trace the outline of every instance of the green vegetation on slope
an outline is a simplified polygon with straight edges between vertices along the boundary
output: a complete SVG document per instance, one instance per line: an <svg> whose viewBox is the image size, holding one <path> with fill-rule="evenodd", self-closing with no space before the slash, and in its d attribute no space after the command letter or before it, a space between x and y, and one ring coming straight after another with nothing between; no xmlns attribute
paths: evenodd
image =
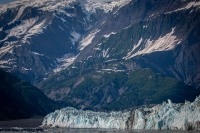
<svg viewBox="0 0 200 133"><path fill-rule="evenodd" d="M181 79L183 81L189 81L195 77L198 64L195 59L193 62L193 53L191 55L191 49L186 50L186 54L183 56L180 48L178 47L169 51L158 51L140 56L136 56L130 59L125 57L129 57L139 50L142 50L147 44L147 40L154 41L158 40L171 33L173 28L180 29L175 31L172 35L177 35L177 38L185 36L184 30L188 29L184 23L190 23L190 20L196 20L193 22L195 25L199 23L196 19L198 15L195 14L191 15L186 15L191 11L186 12L178 12L174 14L164 14L156 17L150 20L141 21L131 26L121 30L107 38L103 37L93 46L91 45L85 53L80 55L78 60L73 65L49 78L47 80L40 84L44 92L53 99L57 100L66 101L79 108L100 109L112 110L113 109L119 110L134 107L134 106L147 105L154 103L161 103L169 98L174 102L183 102L186 100L194 100L195 96L200 95L199 91L190 86L186 85L175 78ZM125 72L104 71L103 69L123 70ZM153 73L155 72L161 73L164 75ZM197 52L193 52L198 56ZM89 55L88 51L92 52ZM149 69L142 69L144 68L151 68ZM168 77L173 76L174 78ZM67 91L67 93L62 93Z"/></svg>
<svg viewBox="0 0 200 133"><path fill-rule="evenodd" d="M41 116L45 115L50 112L55 110L55 109L59 108L60 103L57 103L53 101L48 98L37 88L26 82L22 81L18 79L14 76L8 73L1 70L0 71L0 120L19 119L23 118L27 118L37 116Z"/></svg>
<svg viewBox="0 0 200 133"><path fill-rule="evenodd" d="M141 70L126 72L102 71L100 72L91 72L84 75L67 80L59 82L57 82L56 87L58 92L65 87L66 88L70 89L69 93L64 96L61 100L68 102L72 104L76 107L85 109L104 110L120 110L142 105L146 105L160 103L170 98L173 102L183 102L186 100L192 101L196 96L200 94L200 91L193 88L193 87L186 85L182 82L181 82L176 79L170 77L166 77L160 74L155 74L152 70L148 69L143 69ZM54 98L59 100L61 94L57 93ZM44 87L48 92L52 92L49 89ZM48 84L48 80L47 82L44 84Z"/></svg>

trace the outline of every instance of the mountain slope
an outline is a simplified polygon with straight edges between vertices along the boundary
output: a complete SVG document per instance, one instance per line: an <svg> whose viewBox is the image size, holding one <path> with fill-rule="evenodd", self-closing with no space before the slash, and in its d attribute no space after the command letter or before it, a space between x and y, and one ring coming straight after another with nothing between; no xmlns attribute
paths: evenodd
<svg viewBox="0 0 200 133"><path fill-rule="evenodd" d="M80 52L80 47L84 48L88 42L86 38L85 42L81 45L78 43L93 30L93 25L102 19L107 12L116 7L120 7L126 4L128 0L119 0L120 3L116 2L98 2L91 0L81 1L77 0L58 0L60 1L53 0L35 1L23 0L0 6L0 35L1 33L0 40L1 53L0 56L0 67L6 70L6 71L10 71L20 78L30 82L35 83L42 80L50 75L50 74L58 72L65 68L72 63ZM95 10L100 9L100 13L96 15Z"/></svg>
<svg viewBox="0 0 200 133"><path fill-rule="evenodd" d="M106 69L96 72L88 72L79 76L72 76L67 80L63 79L63 80L56 78L52 78L46 81L42 87L44 91L49 97L55 99L53 100L65 101L70 103L76 107L84 109L111 110L120 110L129 108L137 106L153 104L161 103L166 100L169 99L176 103L183 102L186 100L192 101L197 96L200 94L200 90L196 90L191 86L185 85L184 83L177 80L173 78L167 77L163 75L155 73L149 69L140 70L127 72L118 70L115 71L111 69Z"/></svg>
<svg viewBox="0 0 200 133"><path fill-rule="evenodd" d="M103 25L98 24L99 28L89 35L95 35L90 44L82 50L72 65L65 70L52 76L48 79L42 82L40 86L45 93L52 99L68 101L76 105L81 108L94 108L100 109L109 107L113 109L142 105L147 101L147 104L161 102L170 98L178 102L183 102L185 99L192 100L199 94L197 90L178 81L179 80L198 89L199 83L199 62L200 56L198 51L200 47L199 32L200 19L199 6L199 2L185 1L170 1L170 0L165 3L160 1L155 2L151 1L133 1L119 10L116 18L114 13L108 17ZM164 76L161 78L156 78L150 82L146 82L150 75L146 75L146 72L141 73L137 72L145 68L149 68L154 71L151 73L160 73ZM131 72L136 72L135 77L143 76L141 86L138 79L129 81L129 86L126 82L130 77ZM125 96L120 96L119 91L121 87L124 92ZM109 34L105 32L110 30L114 30ZM120 72L122 73L122 77L118 78ZM107 79L107 73L112 73ZM138 14L131 14L134 10ZM146 93L151 97L145 97ZM129 17L125 16L128 11ZM177 78L172 80L169 77ZM132 18L134 20L126 20ZM141 88L141 90L133 88ZM155 96L151 94L155 92ZM163 6L164 3L168 5ZM146 10L139 10L140 8ZM121 25L116 25L121 23Z"/></svg>
<svg viewBox="0 0 200 133"><path fill-rule="evenodd" d="M0 120L19 119L32 117L35 116L43 116L50 112L54 111L54 110L59 108L61 104L57 102L55 102L46 97L40 90L26 82L22 81L18 79L14 76L1 70L0 71Z"/></svg>
<svg viewBox="0 0 200 133"><path fill-rule="evenodd" d="M150 103L161 102L166 99L175 97L177 94L184 97L173 99L176 101L187 99L191 100L200 93L192 87L199 88L200 82L200 52L200 42L199 38L200 30L200 2L195 0L168 0L164 1L144 0L102 0L98 1L94 0L50 0L38 1L23 0L0 7L0 24L0 46L0 67L7 71L11 72L20 78L35 84L51 98L56 100L67 101L74 104L78 107L82 108L105 109L109 107L116 109L118 104L121 109L144 104L149 98L145 96L146 94L150 95ZM151 81L148 87L148 82L143 84L145 86L139 86L140 83L130 79L130 75L136 72L135 77L143 76L144 82L148 77L143 69L151 69L153 73L161 73L161 78L154 78L159 81L157 86L156 82ZM128 93L145 95L138 101L134 103L128 101L134 101ZM121 97L118 93L120 87L128 87L133 88L129 90L123 90L125 95L128 99ZM158 92L163 90L172 91L165 98L164 93L157 93L154 100L152 92ZM125 106L119 105L119 101L127 102ZM92 96L97 90L102 90L96 96ZM132 85L137 88L141 88L141 94ZM116 79L119 75L126 79ZM103 80L91 80L95 77L99 78ZM108 88L112 88L110 93ZM86 93L89 88L90 93ZM161 84L167 82L167 85ZM107 80L109 73L111 74ZM78 85L82 85L81 89ZM137 72L142 70L142 73ZM187 97L186 93L190 94ZM73 89L78 87L80 89Z"/></svg>
<svg viewBox="0 0 200 133"><path fill-rule="evenodd" d="M1 68L4 68L6 70L11 71L21 78L31 82L36 82L46 77L49 73L53 73L53 71L57 66L61 65L63 61L62 58L67 57L72 57L76 52L75 48L75 44L79 39L80 34L84 31L84 27L83 18L85 15L80 11L81 9L75 5L71 7L66 5L71 2L66 1L62 1L59 5L55 5L52 10L52 4L56 4L54 0L45 7L41 4L46 4L41 2L32 1L30 4L28 0L23 2L19 1L18 2L9 4L2 7L1 20L1 31L0 29L1 35L0 39L1 41ZM66 13L64 12L66 9Z"/></svg>
<svg viewBox="0 0 200 133"><path fill-rule="evenodd" d="M143 68L150 68L159 73L163 73L167 76L171 76L183 81L187 84L190 84L198 88L200 82L199 71L200 57L199 53L200 45L199 35L200 33L199 29L200 22L199 18L200 12L199 8L200 4L199 2L187 1L183 2L179 1L169 1L163 3L160 1L153 3L153 1L132 1L132 4L129 4L118 11L118 16L113 15L106 24L109 25L111 22L110 28L114 29L110 34L97 36L92 43L81 52L78 58L78 61L87 62L88 60L96 62L101 62L100 67L102 63L112 60L120 60L121 62L125 62L128 60L135 63L139 66ZM113 23L121 23L122 26L127 23L129 23L128 27L121 28ZM129 17L124 17L122 21L120 17L126 16L125 12L128 12ZM137 14L132 14L132 12L137 12L135 13L140 14L138 19ZM161 5L165 3L165 7ZM115 30L116 27L119 30ZM143 9L141 12L140 8ZM115 25L114 27L111 25ZM100 32L97 34L101 34ZM111 68L115 66L111 66Z"/></svg>
<svg viewBox="0 0 200 133"><path fill-rule="evenodd" d="M155 1L151 0L147 1L143 0L139 1L129 0L100 1L88 0L81 1L77 0L71 0L57 1L53 0L37 1L33 1L23 0L1 6L0 25L0 42L1 48L0 61L0 67L7 71L11 72L20 78L33 83L39 82L51 75L60 71L72 64L78 62L82 62L92 56L94 60L102 59L106 61L112 59L117 59L132 60L144 68L149 67L157 72L164 73L168 76L172 76L198 88L199 86L199 48L199 9L200 5L199 1L191 0L184 1L180 0ZM158 60L156 56L166 59L166 63L155 62L154 60ZM109 54L110 57L106 56L105 53ZM171 57L168 58L169 52Z"/></svg>

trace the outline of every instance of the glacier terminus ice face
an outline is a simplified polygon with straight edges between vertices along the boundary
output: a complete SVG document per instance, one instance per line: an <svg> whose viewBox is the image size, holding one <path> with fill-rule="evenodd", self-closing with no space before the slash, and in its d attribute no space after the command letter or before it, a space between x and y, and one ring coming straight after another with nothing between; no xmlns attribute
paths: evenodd
<svg viewBox="0 0 200 133"><path fill-rule="evenodd" d="M177 104L178 103L173 103L169 100L160 104L149 107L141 107L133 110L127 111L100 112L88 111L78 110L70 107L59 110L49 114L43 119L42 127L58 127L81 128L104 128L127 129L152 129L161 130L159 129L167 130L165 129L174 130L200 130L200 96L195 99L195 102L188 102Z"/></svg>
<svg viewBox="0 0 200 133"><path fill-rule="evenodd" d="M68 107L60 110L58 110L53 113L51 113L44 118L43 125L41 126L48 127L57 127L57 126L61 127L80 128L110 128L125 129L126 127L126 122L129 116L130 116L130 112L109 112L111 113L101 112L87 111L79 110L72 108Z"/></svg>

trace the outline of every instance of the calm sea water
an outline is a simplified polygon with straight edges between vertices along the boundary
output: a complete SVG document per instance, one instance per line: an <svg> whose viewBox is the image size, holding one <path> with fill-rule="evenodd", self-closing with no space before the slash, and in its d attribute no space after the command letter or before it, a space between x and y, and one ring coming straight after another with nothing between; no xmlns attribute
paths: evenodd
<svg viewBox="0 0 200 133"><path fill-rule="evenodd" d="M200 131L177 131L161 130L163 131L159 130L125 130L109 129L81 129L65 128L56 128L44 129L44 131L41 131L41 127L40 129L36 128L12 128L10 129L6 128L4 129L0 128L0 133L200 133Z"/></svg>
<svg viewBox="0 0 200 133"><path fill-rule="evenodd" d="M44 132L49 133L200 133L200 132L196 131L168 131L166 130L162 131L148 130L150 131L142 130L119 130L111 129L113 130L103 129L77 129L61 128L56 128L54 129L48 129Z"/></svg>

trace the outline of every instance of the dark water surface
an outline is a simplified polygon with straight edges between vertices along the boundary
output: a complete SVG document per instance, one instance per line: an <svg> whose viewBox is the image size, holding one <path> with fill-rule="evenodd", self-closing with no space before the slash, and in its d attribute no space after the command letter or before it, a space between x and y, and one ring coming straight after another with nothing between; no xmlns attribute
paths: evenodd
<svg viewBox="0 0 200 133"><path fill-rule="evenodd" d="M108 129L82 129L64 128L45 128L47 129L38 128L42 123L43 117L39 117L41 118L25 119L20 120L4 121L0 121L0 133L200 133L200 131L179 131L159 130L126 130Z"/></svg>
<svg viewBox="0 0 200 133"><path fill-rule="evenodd" d="M9 128L13 127L28 128L35 128L40 126L41 124L42 126L43 117L38 117L40 118L25 119L16 120L4 121L0 121L0 128Z"/></svg>
<svg viewBox="0 0 200 133"><path fill-rule="evenodd" d="M196 131L176 131L162 130L164 131L158 130L147 130L149 131L145 130L123 130L111 129L113 130L105 129L77 129L61 128L56 128L52 129L48 129L44 132L49 133L200 133L200 132Z"/></svg>
<svg viewBox="0 0 200 133"><path fill-rule="evenodd" d="M20 132L27 133L200 133L197 131L177 131L161 130L125 130L109 129L81 129L65 128L49 128L45 129L39 128L8 128L2 128L1 127L0 132L7 133L22 133Z"/></svg>

